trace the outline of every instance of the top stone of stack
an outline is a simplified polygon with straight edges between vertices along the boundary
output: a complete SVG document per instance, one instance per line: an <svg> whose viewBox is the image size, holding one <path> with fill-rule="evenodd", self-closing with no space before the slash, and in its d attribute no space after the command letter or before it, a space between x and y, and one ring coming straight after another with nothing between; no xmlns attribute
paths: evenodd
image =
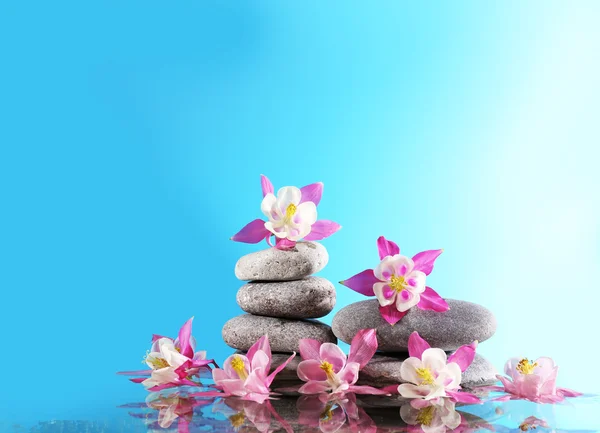
<svg viewBox="0 0 600 433"><path fill-rule="evenodd" d="M235 265L235 276L242 281L289 281L302 279L320 271L327 265L329 257L326 249L321 244L314 242L298 242L293 248L282 250L284 249L271 248L255 252L241 257Z"/></svg>

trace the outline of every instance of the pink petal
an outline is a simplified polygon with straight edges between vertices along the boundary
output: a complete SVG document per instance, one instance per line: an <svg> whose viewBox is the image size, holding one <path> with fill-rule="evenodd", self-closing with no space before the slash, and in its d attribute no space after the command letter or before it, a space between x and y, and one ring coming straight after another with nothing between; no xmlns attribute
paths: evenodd
<svg viewBox="0 0 600 433"><path fill-rule="evenodd" d="M256 219L245 226L237 233L230 239L236 242L251 243L257 243L268 237L271 233L264 227L264 221L260 219Z"/></svg>
<svg viewBox="0 0 600 433"><path fill-rule="evenodd" d="M397 309L395 303L387 306L380 306L379 308L381 316L392 326L404 317L408 312L408 310L404 312L399 312Z"/></svg>
<svg viewBox="0 0 600 433"><path fill-rule="evenodd" d="M141 383L145 381L147 379L143 377L139 377L141 378L133 378L129 379L131 382L136 383Z"/></svg>
<svg viewBox="0 0 600 433"><path fill-rule="evenodd" d="M152 343L154 343L160 339L163 338L167 338L173 341L172 338L168 337L165 337L157 334L153 334L152 339Z"/></svg>
<svg viewBox="0 0 600 433"><path fill-rule="evenodd" d="M310 360L308 359L320 360L319 352L321 344L319 341L312 339L299 339L299 348L302 360Z"/></svg>
<svg viewBox="0 0 600 433"><path fill-rule="evenodd" d="M266 354L270 361L272 357L269 341L267 335L266 335L259 338L255 344L251 346L246 355L246 356L251 363L257 350L262 350Z"/></svg>
<svg viewBox="0 0 600 433"><path fill-rule="evenodd" d="M357 292L366 296L375 296L373 289L373 285L382 281L376 278L372 269L368 269L346 280L339 282L343 285Z"/></svg>
<svg viewBox="0 0 600 433"><path fill-rule="evenodd" d="M348 392L357 393L355 394L372 395L389 395L390 393L384 389L380 389L369 386L363 386L351 385L348 390ZM396 388L397 390L397 385Z"/></svg>
<svg viewBox="0 0 600 433"><path fill-rule="evenodd" d="M347 358L345 354L340 347L335 344L326 342L321 345L319 353L319 356L322 361L326 361L332 364L334 372L339 372L344 366L346 364Z"/></svg>
<svg viewBox="0 0 600 433"><path fill-rule="evenodd" d="M267 377L266 381L266 385L269 387L275 378L277 374L281 371L295 358L296 354L295 351L285 362L280 365Z"/></svg>
<svg viewBox="0 0 600 433"><path fill-rule="evenodd" d="M440 297L432 288L426 287L425 291L420 294L420 300L417 305L419 309L426 310L430 310L440 312L448 311L449 307L445 300Z"/></svg>
<svg viewBox="0 0 600 433"><path fill-rule="evenodd" d="M408 351L410 357L415 357L421 359L422 355L424 351L430 348L429 343L420 336L415 330L409 337L408 344Z"/></svg>
<svg viewBox="0 0 600 433"><path fill-rule="evenodd" d="M311 241L321 240L330 236L336 232L341 228L341 225L335 222L328 220L317 220L311 227L311 232L303 238L306 240Z"/></svg>
<svg viewBox="0 0 600 433"><path fill-rule="evenodd" d="M273 185L269 179L264 175L261 174L261 185L262 189L263 197L270 193L272 194L274 193L274 189Z"/></svg>
<svg viewBox="0 0 600 433"><path fill-rule="evenodd" d="M301 380L306 382L315 381L325 381L327 378L326 373L321 369L321 365L320 361L313 359L308 359L310 360L301 361L298 366L297 371L298 376Z"/></svg>
<svg viewBox="0 0 600 433"><path fill-rule="evenodd" d="M481 404L482 402L478 397L473 394L465 392L459 392L446 390L446 394L450 397L456 402L470 404Z"/></svg>
<svg viewBox="0 0 600 433"><path fill-rule="evenodd" d="M358 332L352 340L349 353L348 362L357 362L360 366L361 370L369 362L377 350L378 344L376 336L376 329L363 329Z"/></svg>
<svg viewBox="0 0 600 433"><path fill-rule="evenodd" d="M384 236L380 236L377 241L377 245L379 253L380 260L383 260L387 256L392 256L396 255L400 253L400 249L397 244L391 241L387 240Z"/></svg>
<svg viewBox="0 0 600 433"><path fill-rule="evenodd" d="M417 254L413 257L414 265L414 270L419 270L423 272L427 275L429 275L433 269L434 263L437 258L443 251L443 248L438 250L429 250L421 252Z"/></svg>
<svg viewBox="0 0 600 433"><path fill-rule="evenodd" d="M561 394L565 397L577 397L583 395L582 393L570 389L564 388L557 388L557 393L560 394Z"/></svg>
<svg viewBox="0 0 600 433"><path fill-rule="evenodd" d="M342 382L347 384L352 385L356 383L358 379L360 366L358 363L353 362L349 362L343 369L343 370L339 372L338 377Z"/></svg>
<svg viewBox="0 0 600 433"><path fill-rule="evenodd" d="M295 241L287 239L288 238L276 238L276 240L275 247L280 250L289 250L295 247L296 243Z"/></svg>
<svg viewBox="0 0 600 433"><path fill-rule="evenodd" d="M190 344L190 340L192 333L192 322L194 318L193 316L181 327L178 335L179 341L179 345L180 353L185 356L189 358L193 358L194 354L193 349Z"/></svg>
<svg viewBox="0 0 600 433"><path fill-rule="evenodd" d="M309 381L298 390L299 393L304 394L319 394L325 392L330 389L329 385L325 382L313 381Z"/></svg>
<svg viewBox="0 0 600 433"><path fill-rule="evenodd" d="M138 370L136 371L124 371L115 373L118 375L135 376L146 376L151 374L153 370Z"/></svg>
<svg viewBox="0 0 600 433"><path fill-rule="evenodd" d="M517 392L516 388L513 382L505 376L497 375L497 379L501 382L504 387L505 392L512 394L516 394Z"/></svg>
<svg viewBox="0 0 600 433"><path fill-rule="evenodd" d="M428 400L417 398L413 398L415 399L411 399L410 404L413 408L418 409L422 409L431 405L432 404L432 400Z"/></svg>
<svg viewBox="0 0 600 433"><path fill-rule="evenodd" d="M464 345L460 347L451 355L449 357L447 361L448 363L453 362L459 365L462 372L463 372L470 366L474 359L477 345L477 340L469 345Z"/></svg>
<svg viewBox="0 0 600 433"><path fill-rule="evenodd" d="M251 372L248 377L244 383L244 387L247 391L259 394L269 394L269 390L265 383L265 381L260 368Z"/></svg>
<svg viewBox="0 0 600 433"><path fill-rule="evenodd" d="M318 182L303 187L300 189L301 193L301 199L300 204L308 201L312 202L316 205L318 205L321 199L323 191L323 186L324 186L322 182Z"/></svg>

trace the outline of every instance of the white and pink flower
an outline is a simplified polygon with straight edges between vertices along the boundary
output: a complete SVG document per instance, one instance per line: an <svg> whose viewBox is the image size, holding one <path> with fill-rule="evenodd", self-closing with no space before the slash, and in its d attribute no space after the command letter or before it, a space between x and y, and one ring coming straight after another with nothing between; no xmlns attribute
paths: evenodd
<svg viewBox="0 0 600 433"><path fill-rule="evenodd" d="M381 236L377 241L381 263L374 269L368 269L340 283L365 296L374 296L379 300L381 316L389 323L393 325L406 315L409 309L415 306L421 309L441 312L449 310L448 304L431 288L426 286L426 277L431 273L435 261L443 250L430 250L421 252L410 258L400 254L400 249L397 244Z"/></svg>
<svg viewBox="0 0 600 433"><path fill-rule="evenodd" d="M560 388L556 386L558 367L550 357L541 357L534 361L524 358L510 358L505 365L504 371L506 376L497 375L497 377L502 383L502 387L488 387L489 390L506 392L506 396L502 396L497 400L524 399L539 403L555 403L563 401L567 397L575 397L583 394L566 388Z"/></svg>
<svg viewBox="0 0 600 433"><path fill-rule="evenodd" d="M347 392L362 394L385 394L389 392L366 386L355 386L359 376L359 371L370 361L377 349L377 341L374 329L365 329L358 332L352 341L348 358L338 346L332 343L321 343L316 340L308 339L302 339L299 344L302 360L298 366L297 373L299 378L306 383L297 391L303 394L316 394L329 393L333 399Z"/></svg>
<svg viewBox="0 0 600 433"><path fill-rule="evenodd" d="M196 395L227 397L234 396L261 403L268 399L271 395L270 386L277 374L295 357L295 353L288 359L269 374L271 366L272 356L268 336L263 336L249 349L246 355L238 354L231 355L224 363L223 368L213 368L213 378L215 385L221 392L217 393L200 393Z"/></svg>
<svg viewBox="0 0 600 433"><path fill-rule="evenodd" d="M323 189L323 184L319 182L308 185L302 188L291 186L281 187L275 196L273 185L266 176L261 175L261 183L263 194L261 209L267 220L257 219L249 223L230 239L238 242L255 243L265 240L270 243L271 236L275 236L277 248L289 248L294 246L296 242L302 239L309 241L320 240L330 236L341 228L340 224L327 220L317 220L317 206L321 200Z"/></svg>
<svg viewBox="0 0 600 433"><path fill-rule="evenodd" d="M436 348L431 348L427 342L419 336L418 332L413 332L409 338L408 347L410 357L401 364L401 378L406 382L398 386L398 392L403 397L413 399L411 403L413 407L420 408L447 397L456 402L467 403L480 403L479 398L472 394L460 391L460 385L462 378L462 374L472 362L475 356L476 342L470 345L461 346L456 352L448 357L442 349Z"/></svg>

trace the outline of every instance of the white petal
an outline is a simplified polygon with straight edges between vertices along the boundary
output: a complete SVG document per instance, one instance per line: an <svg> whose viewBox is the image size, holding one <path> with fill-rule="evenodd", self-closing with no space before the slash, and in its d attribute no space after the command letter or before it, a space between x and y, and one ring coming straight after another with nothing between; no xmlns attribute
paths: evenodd
<svg viewBox="0 0 600 433"><path fill-rule="evenodd" d="M417 368L422 368L422 361L415 357L410 357L402 362L400 371L402 380L415 384L419 384L421 381L421 379L417 373Z"/></svg>
<svg viewBox="0 0 600 433"><path fill-rule="evenodd" d="M284 213L290 204L298 205L301 199L301 192L299 188L291 186L279 188L277 195L277 205L279 209Z"/></svg>
<svg viewBox="0 0 600 433"><path fill-rule="evenodd" d="M431 393L431 388L428 386L423 385L423 386L411 384L412 383L407 383L399 385L398 390L401 396L407 398L421 398L430 399L428 397Z"/></svg>
<svg viewBox="0 0 600 433"><path fill-rule="evenodd" d="M411 292L406 290L396 296L396 307L398 311L403 312L408 310L419 303L420 299L420 295ZM409 298L405 300L402 296L403 293L407 293L409 296Z"/></svg>
<svg viewBox="0 0 600 433"><path fill-rule="evenodd" d="M298 224L307 224L311 225L315 223L317 219L317 209L316 205L312 202L305 202L297 206L296 212L293 218L294 222Z"/></svg>
<svg viewBox="0 0 600 433"><path fill-rule="evenodd" d="M405 279L408 285L407 287L411 292L416 293L421 293L425 291L426 285L426 275L421 271L412 271L407 275ZM413 282L415 284L409 284Z"/></svg>
<svg viewBox="0 0 600 433"><path fill-rule="evenodd" d="M414 261L410 258L399 254L392 256L392 263L395 275L400 276L405 276L411 272L414 266Z"/></svg>
<svg viewBox="0 0 600 433"><path fill-rule="evenodd" d="M272 212L276 206L276 198L272 193L268 193L263 199L261 203L261 210L270 220L274 218Z"/></svg>
<svg viewBox="0 0 600 433"><path fill-rule="evenodd" d="M395 291L389 299L387 299L383 294L383 290L387 283L375 283L373 286L373 291L379 302L381 306L385 306L390 305L394 303L396 299L396 293Z"/></svg>
<svg viewBox="0 0 600 433"><path fill-rule="evenodd" d="M451 362L439 371L439 375L435 382L449 390L454 390L458 388L461 382L462 378L462 373L457 363Z"/></svg>
<svg viewBox="0 0 600 433"><path fill-rule="evenodd" d="M441 370L446 366L447 356L445 352L441 349L437 348L429 348L424 351L421 358L425 367L429 368L433 372L437 372Z"/></svg>
<svg viewBox="0 0 600 433"><path fill-rule="evenodd" d="M275 235L276 237L281 238L286 238L288 234L287 230L287 226L282 223L278 222L274 223L270 221L269 221L265 223L265 228Z"/></svg>
<svg viewBox="0 0 600 433"><path fill-rule="evenodd" d="M374 270L374 275L380 280L384 281L388 281L394 273L393 261L394 261L393 256L388 256L384 258Z"/></svg>

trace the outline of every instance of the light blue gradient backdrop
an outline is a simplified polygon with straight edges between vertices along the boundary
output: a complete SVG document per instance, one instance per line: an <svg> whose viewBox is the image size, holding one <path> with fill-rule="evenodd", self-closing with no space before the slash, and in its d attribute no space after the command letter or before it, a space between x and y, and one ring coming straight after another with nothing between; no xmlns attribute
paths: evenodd
<svg viewBox="0 0 600 433"><path fill-rule="evenodd" d="M141 390L113 372L140 367L151 333L172 334L193 314L196 338L220 362L231 352L221 340L220 329L227 319L240 313L234 295L241 284L232 273L237 258L261 247L234 243L227 240L248 221L260 216L259 173L268 174L277 187L323 181L326 189L318 214L343 224L343 230L325 242L331 261L321 275L336 282L377 263L376 238L382 234L398 242L407 255L431 248L445 248L428 283L444 296L482 303L496 313L499 332L479 348L500 370L507 357L552 355L560 366L559 384L589 392L600 391L596 369L599 289L600 153L600 5L596 2L434 2L429 4L401 2L252 2L102 2L3 2L0 6L0 104L1 266L3 353L3 388L0 413L12 420L92 418L111 412L116 404L142 399ZM363 297L338 285L338 309Z"/></svg>

